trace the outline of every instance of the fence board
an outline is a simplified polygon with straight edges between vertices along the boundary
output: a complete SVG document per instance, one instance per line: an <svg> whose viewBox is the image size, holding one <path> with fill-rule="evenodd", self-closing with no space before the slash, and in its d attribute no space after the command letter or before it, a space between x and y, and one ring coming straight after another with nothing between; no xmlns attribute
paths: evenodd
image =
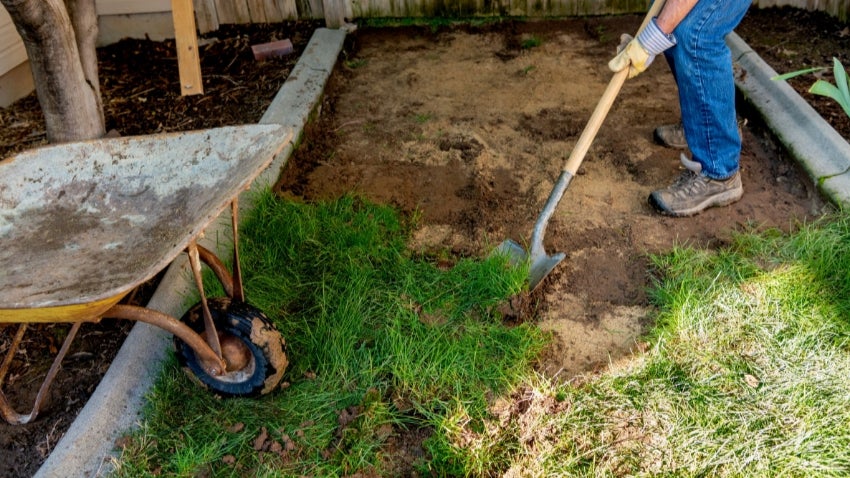
<svg viewBox="0 0 850 478"><path fill-rule="evenodd" d="M810 10L823 11L843 21L848 21L848 13L850 13L850 0L754 0L754 5L760 8L777 7L787 6Z"/></svg>
<svg viewBox="0 0 850 478"><path fill-rule="evenodd" d="M249 8L246 0L215 0L215 4L218 14L219 24L238 24L251 23L251 17Z"/></svg>
<svg viewBox="0 0 850 478"><path fill-rule="evenodd" d="M299 19L299 12L295 0L274 0L275 3L282 16L283 20L295 20Z"/></svg>
<svg viewBox="0 0 850 478"><path fill-rule="evenodd" d="M200 33L204 33L212 31L218 30L219 26L218 16L214 0L194 0L194 5L197 27Z"/></svg>
<svg viewBox="0 0 850 478"><path fill-rule="evenodd" d="M247 5L249 13L250 23L265 23L268 21L263 0L247 0Z"/></svg>
<svg viewBox="0 0 850 478"><path fill-rule="evenodd" d="M544 16L564 16L603 15L646 11L648 0L332 0L341 1L345 18L447 16L495 15L539 17ZM302 19L322 19L330 8L323 5L323 0L194 0L198 27L203 32L215 30L219 24L231 23L270 22ZM753 5L757 8L788 6L810 10L820 10L847 22L850 9L850 0L754 0ZM120 6L120 12L159 10L166 0L97 0L99 10L115 14Z"/></svg>
<svg viewBox="0 0 850 478"><path fill-rule="evenodd" d="M283 21L283 16L275 0L262 0L263 7L265 12L266 22L275 23Z"/></svg>

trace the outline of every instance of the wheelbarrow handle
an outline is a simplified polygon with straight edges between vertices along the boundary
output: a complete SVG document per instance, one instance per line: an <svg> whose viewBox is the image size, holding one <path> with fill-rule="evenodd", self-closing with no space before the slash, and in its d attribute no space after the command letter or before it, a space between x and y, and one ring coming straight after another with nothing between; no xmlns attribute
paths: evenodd
<svg viewBox="0 0 850 478"><path fill-rule="evenodd" d="M572 177L576 174L611 107L619 92L628 76L629 69L628 67L614 74L591 116L580 137L564 166L563 171L569 173ZM649 23L660 11L663 7L665 0L657 0L652 4L635 36L637 37Z"/></svg>

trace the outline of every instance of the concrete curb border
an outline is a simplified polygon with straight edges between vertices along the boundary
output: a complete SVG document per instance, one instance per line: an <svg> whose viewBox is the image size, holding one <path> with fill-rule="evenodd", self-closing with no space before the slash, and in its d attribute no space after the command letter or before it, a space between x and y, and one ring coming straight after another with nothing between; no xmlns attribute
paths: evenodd
<svg viewBox="0 0 850 478"><path fill-rule="evenodd" d="M837 205L842 206L850 204L850 144L843 138L786 82L772 80L778 73L765 63L737 34L733 33L727 37L727 43L732 51L733 57L744 73L736 76L736 85L747 101L754 106L772 132L809 175L822 194Z"/></svg>
<svg viewBox="0 0 850 478"><path fill-rule="evenodd" d="M84 476L102 476L111 469L110 459L116 439L125 431L137 425L146 395L155 382L170 345L171 335L163 330L143 323L136 323L104 377L76 419L34 476L41 478L52 478ZM250 191L257 191L274 183L302 135L305 124L320 102L325 85L341 51L346 33L341 30L317 29L297 63L260 121L264 124L280 124L292 128L295 140L281 151L268 169L255 180L248 194L240 195L240 210L250 209ZM187 298L192 296L194 288L185 255L181 255L168 269L148 307L179 318L189 306ZM207 229L203 245L220 253L232 248L229 212Z"/></svg>
<svg viewBox="0 0 850 478"><path fill-rule="evenodd" d="M139 322L134 327L103 379L73 424L38 471L35 477L101 476L109 471L114 442L124 431L136 426L147 394L157 377L171 341L171 334ZM838 205L850 204L850 145L836 132L786 83L770 80L777 74L734 32L727 40L736 61L745 73L736 78L737 87L765 120L766 124L813 179L822 193ZM301 137L305 125L318 105L328 78L342 48L346 32L339 30L318 29L314 34L291 74L260 121L265 124L276 123L293 128L296 140L284 148L269 168L254 183L252 191L273 184ZM176 316L183 315L193 288L188 272L186 260L181 257L170 266L148 307ZM223 220L208 230L208 236L223 239L207 246L221 252L228 247L229 219ZM240 197L241 209L250 208L247 195Z"/></svg>

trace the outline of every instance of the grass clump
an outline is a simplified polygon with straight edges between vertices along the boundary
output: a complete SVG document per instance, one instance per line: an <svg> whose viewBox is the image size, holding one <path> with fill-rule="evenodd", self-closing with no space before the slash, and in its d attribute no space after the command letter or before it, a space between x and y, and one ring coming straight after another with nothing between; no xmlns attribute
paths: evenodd
<svg viewBox="0 0 850 478"><path fill-rule="evenodd" d="M516 476L662 476L690 477L847 476L850 472L850 306L850 221L845 214L804 227L790 237L776 232L740 235L730 248L714 252L681 247L653 259L659 277L651 295L659 310L645 353L606 372L563 385L554 385L543 377L528 381L524 390L524 410L494 410L495 417L478 432L468 428L461 434L470 443L483 439L482 449L511 449L503 468Z"/></svg>
<svg viewBox="0 0 850 478"><path fill-rule="evenodd" d="M411 256L407 249L408 229L395 211L350 196L331 202L312 204L280 200L269 193L261 195L241 231L241 258L248 300L266 312L287 340L290 367L286 374L287 388L257 399L217 399L192 384L171 360L148 399L143 426L133 437L116 467L117 476L167 475L258 476L341 476L361 472L384 473L390 465L382 452L391 438L407 429L421 430L432 441L440 441L442 419L460 402L478 419L487 414L487 396L506 392L521 378L544 343L544 335L532 326L505 327L494 307L522 289L527 272L509 267L504 258L493 257L483 261L461 259L449 271ZM429 467L425 461L414 466Z"/></svg>

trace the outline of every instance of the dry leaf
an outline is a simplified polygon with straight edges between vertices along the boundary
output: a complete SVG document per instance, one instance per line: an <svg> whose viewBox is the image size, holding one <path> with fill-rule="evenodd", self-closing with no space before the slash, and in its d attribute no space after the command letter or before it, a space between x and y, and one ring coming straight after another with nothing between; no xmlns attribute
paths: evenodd
<svg viewBox="0 0 850 478"><path fill-rule="evenodd" d="M258 451L262 451L266 445L268 438L268 433L266 428L262 427L260 433L254 441L253 446L254 450Z"/></svg>
<svg viewBox="0 0 850 478"><path fill-rule="evenodd" d="M276 441L273 441L269 447L269 451L278 454L278 455L282 455L284 449L282 444Z"/></svg>
<svg viewBox="0 0 850 478"><path fill-rule="evenodd" d="M133 440L132 441L132 437L128 436L124 435L126 436L121 436L116 439L115 442L115 448L118 448L123 449L127 447L132 444Z"/></svg>

